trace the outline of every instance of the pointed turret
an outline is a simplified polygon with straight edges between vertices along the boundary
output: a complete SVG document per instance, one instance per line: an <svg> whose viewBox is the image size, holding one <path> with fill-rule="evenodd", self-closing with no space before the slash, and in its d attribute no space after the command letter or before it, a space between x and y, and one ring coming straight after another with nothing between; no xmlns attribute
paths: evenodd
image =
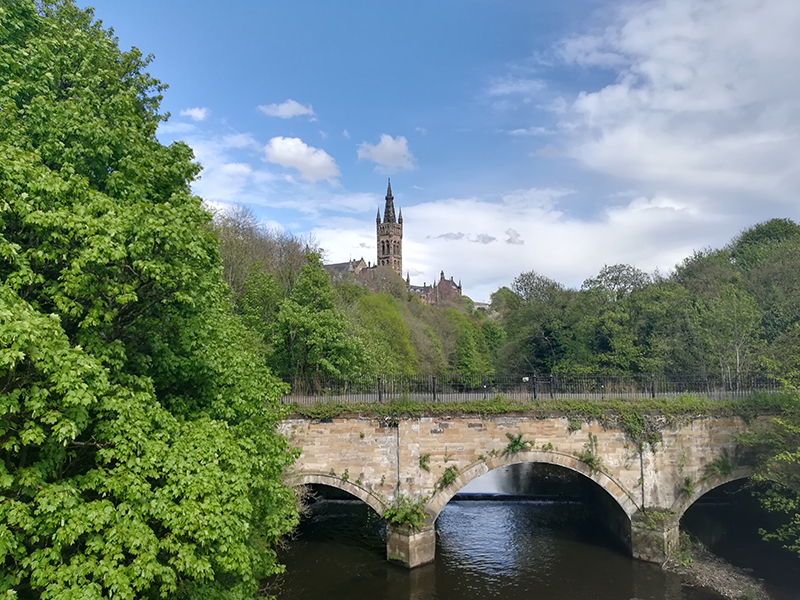
<svg viewBox="0 0 800 600"><path fill-rule="evenodd" d="M397 221L395 216L395 212L391 187L391 183L389 178L387 193L385 199L386 203L385 204L384 216L383 223L396 223Z"/></svg>
<svg viewBox="0 0 800 600"><path fill-rule="evenodd" d="M399 224L403 224L402 209L400 209L398 218L398 222Z"/></svg>
<svg viewBox="0 0 800 600"><path fill-rule="evenodd" d="M377 214L376 223L378 223L378 225L381 221L380 209L378 207Z"/></svg>

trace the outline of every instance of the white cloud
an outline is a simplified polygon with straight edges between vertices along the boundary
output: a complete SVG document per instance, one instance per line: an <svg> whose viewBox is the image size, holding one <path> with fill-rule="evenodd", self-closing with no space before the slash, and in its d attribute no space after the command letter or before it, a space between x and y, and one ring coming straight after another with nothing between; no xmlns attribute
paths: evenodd
<svg viewBox="0 0 800 600"><path fill-rule="evenodd" d="M204 121L208 117L210 113L210 109L203 107L192 108L184 109L179 112L180 116L186 116L190 117L194 121Z"/></svg>
<svg viewBox="0 0 800 600"><path fill-rule="evenodd" d="M261 147L252 135L248 133L243 133L241 134L229 134L222 137L222 146L231 149L237 149L248 148L252 149Z"/></svg>
<svg viewBox="0 0 800 600"><path fill-rule="evenodd" d="M507 132L509 135L516 136L535 136L550 135L555 133L545 127L537 126L532 127L514 129Z"/></svg>
<svg viewBox="0 0 800 600"><path fill-rule="evenodd" d="M374 145L364 142L359 145L357 154L359 159L365 159L376 163L376 170L385 173L391 173L400 170L415 170L414 157L408 147L407 139L403 136L394 137L383 133L378 144Z"/></svg>
<svg viewBox="0 0 800 600"><path fill-rule="evenodd" d="M191 123L179 122L163 122L159 124L157 133L173 136L174 135L184 135L197 132L198 130L197 126Z"/></svg>
<svg viewBox="0 0 800 600"><path fill-rule="evenodd" d="M800 188L800 45L796 41L800 23L800 4L795 0L657 0L620 9L615 21L598 33L569 39L560 46L563 58L580 66L600 66L616 70L616 82L601 89L582 92L566 109L561 128L572 133L567 153L594 170L651 184L653 189L670 190L671 194L692 193L697 201L714 205L718 211L742 211L754 203L795 203Z"/></svg>
<svg viewBox="0 0 800 600"><path fill-rule="evenodd" d="M347 139L351 139L350 133L349 133L347 129L344 129L342 135Z"/></svg>
<svg viewBox="0 0 800 600"><path fill-rule="evenodd" d="M323 150L308 146L300 138L273 137L264 148L267 160L285 167L297 169L304 180L312 181L327 180L331 183L336 183L336 178L341 174L334 159Z"/></svg>
<svg viewBox="0 0 800 600"><path fill-rule="evenodd" d="M637 197L602 210L596 220L577 219L560 209L560 203L571 194L571 190L534 188L509 192L499 200L484 200L472 198L453 198L404 207L404 267L421 270L429 283L443 268L447 276L463 279L466 294L476 300L486 300L499 286L508 285L520 273L532 269L574 287L600 270L604 264L629 263L649 272L657 268L667 272L695 248L728 240L731 223L699 211L691 205L665 196ZM334 244L333 238L319 235ZM479 233L474 230L479 223Z"/></svg>
<svg viewBox="0 0 800 600"><path fill-rule="evenodd" d="M542 80L536 79L511 77L509 76L494 79L487 90L487 94L491 96L524 95L526 96L535 94L546 88L546 84Z"/></svg>
<svg viewBox="0 0 800 600"><path fill-rule="evenodd" d="M311 105L303 105L292 99L287 99L284 103L278 104L261 105L257 108L268 116L283 118L291 118L297 116L302 116L307 115L313 118L315 114Z"/></svg>

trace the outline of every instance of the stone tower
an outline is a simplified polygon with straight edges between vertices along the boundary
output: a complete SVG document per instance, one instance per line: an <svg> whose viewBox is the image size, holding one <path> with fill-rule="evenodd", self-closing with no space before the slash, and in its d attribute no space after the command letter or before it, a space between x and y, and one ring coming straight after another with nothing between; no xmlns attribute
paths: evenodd
<svg viewBox="0 0 800 600"><path fill-rule="evenodd" d="M376 221L377 245L377 264L391 268L398 274L402 276L402 248L403 226L402 209L396 219L390 180L389 179L385 202L384 219L381 223L381 216L379 208Z"/></svg>

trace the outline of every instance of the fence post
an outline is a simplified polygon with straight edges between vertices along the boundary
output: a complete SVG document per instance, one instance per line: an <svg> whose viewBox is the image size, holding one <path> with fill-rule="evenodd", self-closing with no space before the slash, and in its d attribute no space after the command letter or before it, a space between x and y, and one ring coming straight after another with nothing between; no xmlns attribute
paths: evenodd
<svg viewBox="0 0 800 600"><path fill-rule="evenodd" d="M535 401L537 398L537 386L536 377L535 373L531 375L530 384L532 388L532 396Z"/></svg>
<svg viewBox="0 0 800 600"><path fill-rule="evenodd" d="M655 378L654 374L651 374L651 398L655 398Z"/></svg>
<svg viewBox="0 0 800 600"><path fill-rule="evenodd" d="M437 377L438 376L434 375L432 376L433 388L432 390L433 394L433 402L436 403L437 401Z"/></svg>
<svg viewBox="0 0 800 600"><path fill-rule="evenodd" d="M377 384L378 398L378 402L381 403L383 402L382 396L382 378L379 374L379 376L377 376Z"/></svg>
<svg viewBox="0 0 800 600"><path fill-rule="evenodd" d="M487 398L487 383L485 378L482 378L483 395L483 399L486 400Z"/></svg>
<svg viewBox="0 0 800 600"><path fill-rule="evenodd" d="M550 396L552 400L554 397L554 377L552 373L551 373L549 377L550 389Z"/></svg>

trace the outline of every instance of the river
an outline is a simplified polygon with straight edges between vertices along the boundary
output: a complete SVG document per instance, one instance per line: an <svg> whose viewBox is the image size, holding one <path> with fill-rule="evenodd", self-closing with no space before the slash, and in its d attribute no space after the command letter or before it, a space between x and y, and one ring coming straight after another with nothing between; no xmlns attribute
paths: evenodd
<svg viewBox="0 0 800 600"><path fill-rule="evenodd" d="M580 600L718 600L721 596L683 585L679 576L663 572L658 566L630 559L598 520L584 494L585 482L565 470L542 465L517 465L509 469L492 472L463 489L471 499L450 501L437 520L436 562L410 571L385 562L385 529L382 520L366 505L323 487L295 535L279 555L288 572L270 582L268 592L277 595L279 600L333 600L368 599L459 600L517 599ZM742 541L736 537L731 541L725 519L742 519L742 514L726 507L726 498L719 495L690 513L693 527L713 545L726 549ZM800 597L797 572L775 581L776 598L791 600ZM485 493L514 494L498 498L475 500ZM799 561L789 554L787 566ZM775 566L774 556L765 562Z"/></svg>

